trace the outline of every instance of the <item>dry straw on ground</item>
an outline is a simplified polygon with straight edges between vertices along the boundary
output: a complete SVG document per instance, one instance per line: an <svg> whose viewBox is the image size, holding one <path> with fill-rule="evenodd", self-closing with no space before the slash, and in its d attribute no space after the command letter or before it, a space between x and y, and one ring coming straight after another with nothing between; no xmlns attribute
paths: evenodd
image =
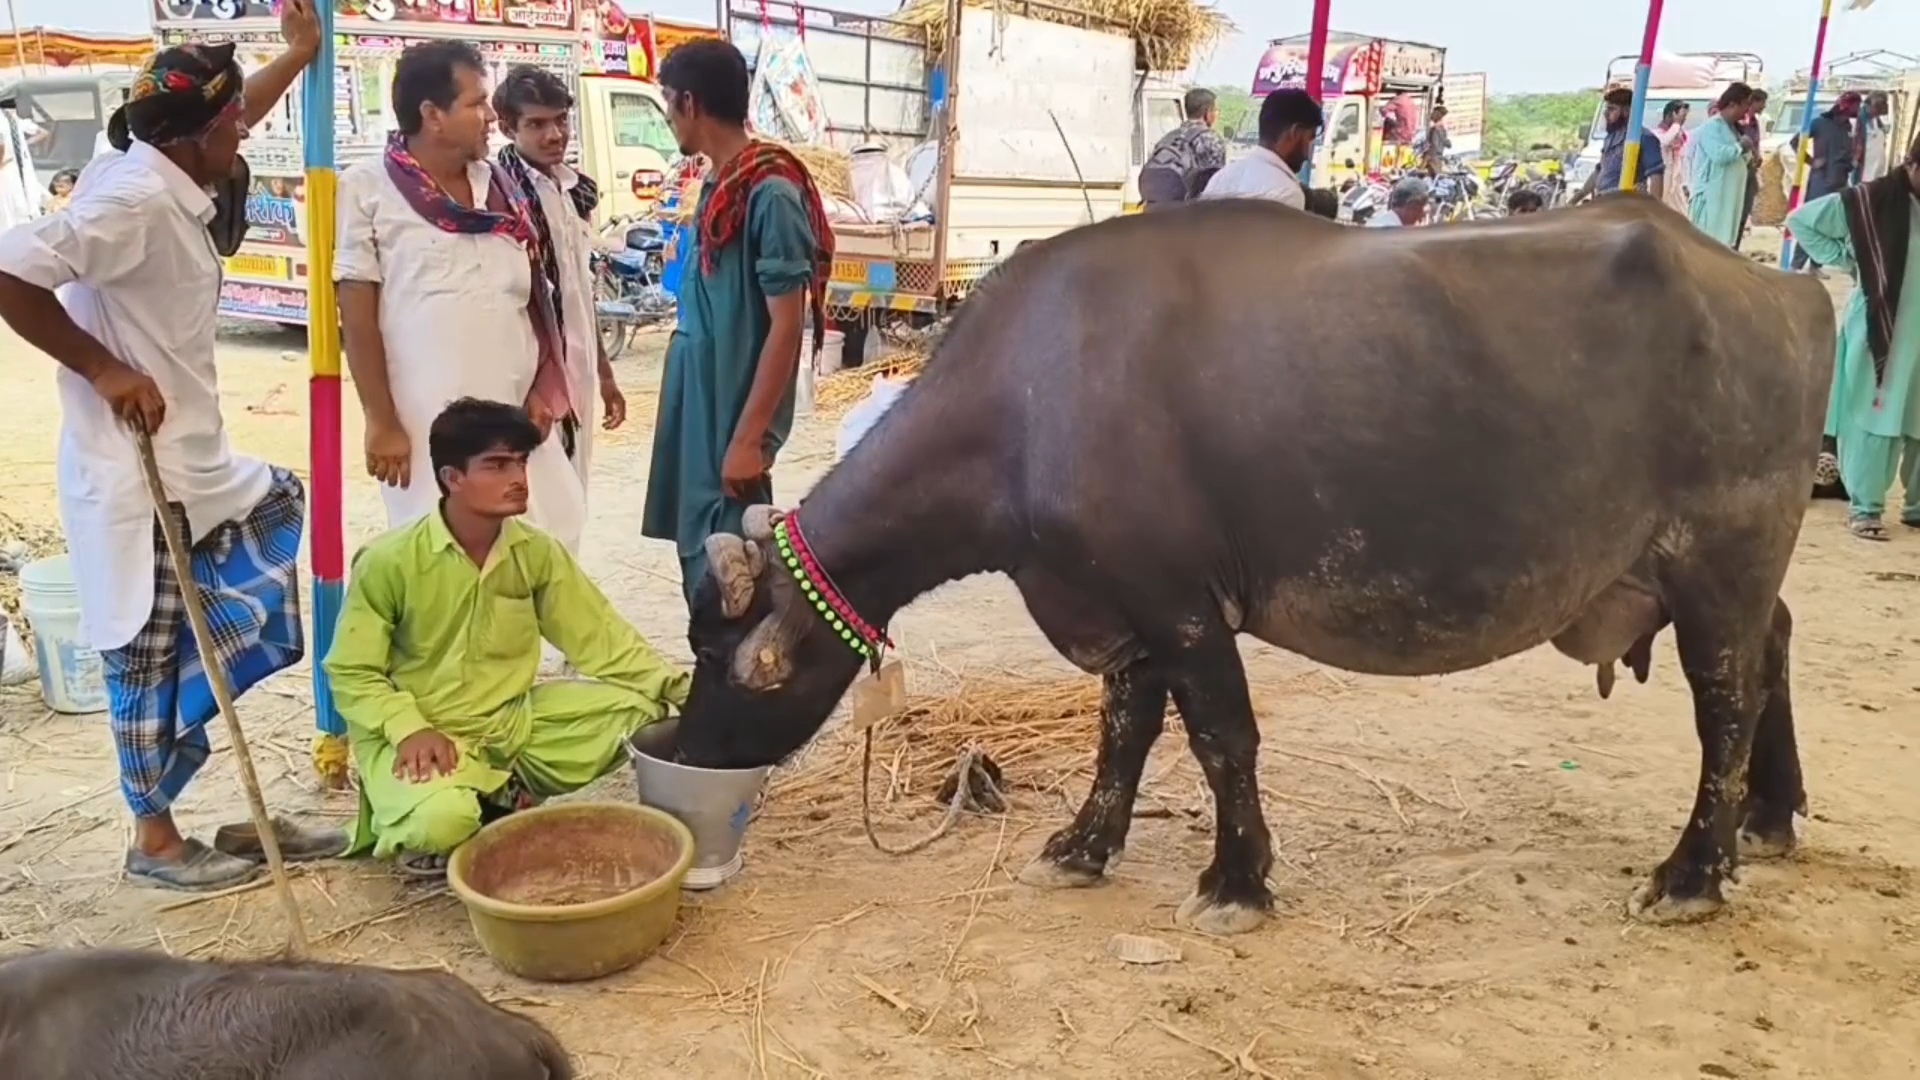
<svg viewBox="0 0 1920 1080"><path fill-rule="evenodd" d="M1044 0L1028 5L1009 0L999 6L1007 13L1070 25L1082 23L1085 15L1123 27L1136 43L1136 64L1146 70L1169 71L1185 69L1235 27L1225 15L1209 5L1187 0ZM948 9L947 0L919 0L888 17L894 22L924 28L936 52L945 38ZM972 7L993 7L996 0L965 0Z"/></svg>

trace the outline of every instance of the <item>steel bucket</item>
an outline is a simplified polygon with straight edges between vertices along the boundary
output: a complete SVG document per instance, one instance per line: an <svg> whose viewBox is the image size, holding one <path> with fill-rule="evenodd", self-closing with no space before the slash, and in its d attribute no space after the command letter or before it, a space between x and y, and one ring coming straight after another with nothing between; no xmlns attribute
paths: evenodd
<svg viewBox="0 0 1920 1080"><path fill-rule="evenodd" d="M743 865L742 844L750 816L771 766L748 769L703 769L671 762L678 720L674 719L645 727L631 737L626 747L634 769L640 803L668 812L685 824L694 836L694 859L683 884L686 889L703 890L718 887L739 872Z"/></svg>

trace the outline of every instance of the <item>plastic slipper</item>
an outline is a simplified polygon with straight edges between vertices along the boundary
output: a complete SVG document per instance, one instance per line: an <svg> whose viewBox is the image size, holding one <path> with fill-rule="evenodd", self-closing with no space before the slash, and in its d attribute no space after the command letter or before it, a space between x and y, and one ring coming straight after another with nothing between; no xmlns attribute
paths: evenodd
<svg viewBox="0 0 1920 1080"><path fill-rule="evenodd" d="M1848 528L1853 535L1859 538L1876 542L1887 542L1890 538L1886 526L1879 518L1863 517L1854 517L1848 521Z"/></svg>

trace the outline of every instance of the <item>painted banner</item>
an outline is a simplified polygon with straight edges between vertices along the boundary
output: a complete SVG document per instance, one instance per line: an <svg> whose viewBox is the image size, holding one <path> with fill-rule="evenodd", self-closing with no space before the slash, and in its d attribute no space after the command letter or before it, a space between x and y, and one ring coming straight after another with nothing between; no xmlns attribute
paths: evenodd
<svg viewBox="0 0 1920 1080"><path fill-rule="evenodd" d="M307 295L304 290L272 285L247 282L227 281L222 286L220 294L220 312L232 316L303 324L307 317Z"/></svg>
<svg viewBox="0 0 1920 1080"><path fill-rule="evenodd" d="M341 14L366 18L378 22L400 21L409 22L466 23L473 21L472 14L473 0L349 0L341 6Z"/></svg>
<svg viewBox="0 0 1920 1080"><path fill-rule="evenodd" d="M1488 105L1487 75L1483 72L1446 75L1442 81L1442 101L1448 109L1446 124L1454 151L1463 154L1476 154L1483 145Z"/></svg>
<svg viewBox="0 0 1920 1080"><path fill-rule="evenodd" d="M500 19L507 25L529 28L568 29L574 26L574 9L572 0L499 0Z"/></svg>
<svg viewBox="0 0 1920 1080"><path fill-rule="evenodd" d="M1275 44L1267 49L1260 60L1251 92L1257 98L1265 97L1280 88L1306 89L1308 47L1303 44ZM1364 73L1349 70L1357 56L1363 58L1368 49L1366 45L1347 45L1328 50L1322 74L1321 95L1324 101L1341 96L1352 83L1354 75Z"/></svg>
<svg viewBox="0 0 1920 1080"><path fill-rule="evenodd" d="M1379 75L1381 83L1399 86L1424 86L1440 82L1444 72L1444 50L1429 46L1400 42L1384 42L1380 60Z"/></svg>
<svg viewBox="0 0 1920 1080"><path fill-rule="evenodd" d="M299 177L254 175L245 205L248 228L247 243L298 248L305 247L306 180Z"/></svg>
<svg viewBox="0 0 1920 1080"><path fill-rule="evenodd" d="M275 15L273 0L155 0L155 16L157 21L205 20L229 21L244 18L266 18Z"/></svg>

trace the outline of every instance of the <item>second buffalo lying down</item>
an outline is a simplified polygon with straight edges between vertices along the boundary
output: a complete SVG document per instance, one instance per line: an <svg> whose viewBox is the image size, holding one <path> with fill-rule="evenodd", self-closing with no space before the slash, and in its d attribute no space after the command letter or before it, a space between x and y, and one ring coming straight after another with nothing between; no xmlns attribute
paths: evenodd
<svg viewBox="0 0 1920 1080"><path fill-rule="evenodd" d="M909 601L947 581L986 571L1009 575L1045 636L1072 662L1106 680L1097 774L1078 816L1049 840L1024 878L1039 885L1096 882L1124 844L1142 771L1171 694L1217 802L1215 853L1181 915L1206 931L1245 931L1270 909L1271 842L1255 779L1259 734L1235 637L1243 633L1336 668L1379 675L1431 675L1473 668L1548 642L1610 678L1622 658L1643 675L1655 633L1673 626L1702 752L1696 800L1676 847L1637 892L1633 908L1647 918L1689 918L1716 910L1741 845L1765 854L1787 850L1804 797L1788 686L1789 613L1778 597L1805 510L1833 357L1834 310L1819 283L1751 265L1648 198L1622 197L1578 210L1445 228L1355 231L1272 205L1229 201L1099 224L1021 252L965 306L922 378L790 518L756 507L741 537L714 537L690 633L698 668L681 730L681 755L694 764L748 766L785 758L817 731L863 664L858 652Z"/></svg>

